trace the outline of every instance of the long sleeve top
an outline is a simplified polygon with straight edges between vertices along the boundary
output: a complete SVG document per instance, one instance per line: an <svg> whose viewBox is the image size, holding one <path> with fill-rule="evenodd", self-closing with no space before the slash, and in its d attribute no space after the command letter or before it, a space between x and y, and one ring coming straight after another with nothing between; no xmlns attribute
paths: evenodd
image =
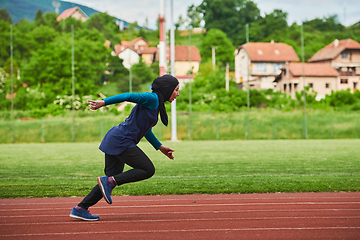
<svg viewBox="0 0 360 240"><path fill-rule="evenodd" d="M122 153L127 148L135 147L142 138L145 137L156 150L162 145L152 132L151 128L157 124L159 111L159 101L156 93L125 93L106 98L104 100L106 105L127 101L137 103L126 120L113 128L112 128L107 132L100 145L99 149L105 153L111 155L117 155Z"/></svg>

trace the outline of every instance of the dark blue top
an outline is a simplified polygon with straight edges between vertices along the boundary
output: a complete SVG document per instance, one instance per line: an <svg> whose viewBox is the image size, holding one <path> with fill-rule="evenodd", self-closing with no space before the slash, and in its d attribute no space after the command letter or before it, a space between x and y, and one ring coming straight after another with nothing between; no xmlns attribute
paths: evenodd
<svg viewBox="0 0 360 240"><path fill-rule="evenodd" d="M127 101L137 103L126 120L120 124L110 129L106 134L100 145L99 149L105 153L111 155L117 155L122 153L127 148L135 147L141 139L145 136L148 141L152 144L155 149L157 149L162 145L155 136L152 131L151 128L157 124L159 111L159 102L157 94L153 93L126 93L103 99L106 105Z"/></svg>

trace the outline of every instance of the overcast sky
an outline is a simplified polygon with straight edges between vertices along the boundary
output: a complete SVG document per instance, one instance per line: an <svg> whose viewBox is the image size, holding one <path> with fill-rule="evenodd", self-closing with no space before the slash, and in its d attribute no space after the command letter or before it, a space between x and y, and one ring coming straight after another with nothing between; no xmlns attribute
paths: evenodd
<svg viewBox="0 0 360 240"><path fill-rule="evenodd" d="M289 14L287 19L289 26L296 21L299 25L303 21L326 17L337 14L339 20L343 25L348 26L360 21L360 0L253 0L257 5L261 12L262 17L267 13L271 13L275 9L280 9ZM144 25L146 17L148 21L149 28L155 28L157 19L159 14L160 0L135 0L131 1L127 0L64 0L67 1L77 3L87 6L99 11L106 12L110 15L129 22L137 21L139 25ZM187 9L191 4L198 5L203 1L201 0L173 0L174 8L174 14L173 21L177 22L179 15L186 17ZM167 24L166 25L169 29L170 17L170 0L164 0L165 4L165 11Z"/></svg>

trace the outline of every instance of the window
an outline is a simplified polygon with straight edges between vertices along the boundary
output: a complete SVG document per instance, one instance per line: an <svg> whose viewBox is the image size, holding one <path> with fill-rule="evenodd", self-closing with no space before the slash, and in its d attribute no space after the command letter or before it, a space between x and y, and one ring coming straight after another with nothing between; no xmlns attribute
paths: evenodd
<svg viewBox="0 0 360 240"><path fill-rule="evenodd" d="M326 88L329 88L330 86L329 82L328 84L327 82L325 85Z"/></svg>
<svg viewBox="0 0 360 240"><path fill-rule="evenodd" d="M309 83L309 85L312 89L313 87L313 83Z"/></svg>
<svg viewBox="0 0 360 240"><path fill-rule="evenodd" d="M264 63L256 63L255 66L256 66L256 70L257 70L261 71L266 72L266 65L268 64Z"/></svg>
<svg viewBox="0 0 360 240"><path fill-rule="evenodd" d="M284 64L274 63L273 65L274 73L275 73L280 69L282 68Z"/></svg>
<svg viewBox="0 0 360 240"><path fill-rule="evenodd" d="M340 82L342 84L348 84L348 79L341 79Z"/></svg>
<svg viewBox="0 0 360 240"><path fill-rule="evenodd" d="M342 52L341 55L342 58L347 58L347 52Z"/></svg>

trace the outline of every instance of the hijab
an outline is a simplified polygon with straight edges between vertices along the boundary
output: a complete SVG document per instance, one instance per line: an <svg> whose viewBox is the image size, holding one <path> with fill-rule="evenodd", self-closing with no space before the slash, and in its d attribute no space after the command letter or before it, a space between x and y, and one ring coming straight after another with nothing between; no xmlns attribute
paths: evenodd
<svg viewBox="0 0 360 240"><path fill-rule="evenodd" d="M154 79L153 83L152 84L152 91L158 95L159 103L159 110L162 123L166 126L168 125L168 118L165 107L165 102L169 100L174 90L179 83L177 79L174 76L170 75L164 75L162 76Z"/></svg>

